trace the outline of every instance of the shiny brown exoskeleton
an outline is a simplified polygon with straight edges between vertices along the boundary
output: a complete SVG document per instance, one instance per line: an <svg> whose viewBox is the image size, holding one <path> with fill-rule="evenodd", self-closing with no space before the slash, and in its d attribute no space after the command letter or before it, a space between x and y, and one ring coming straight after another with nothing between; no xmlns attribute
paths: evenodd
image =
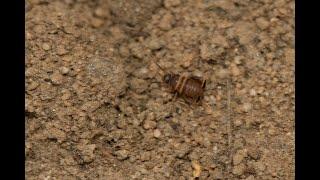
<svg viewBox="0 0 320 180"><path fill-rule="evenodd" d="M199 77L195 76L191 76L181 75L173 73L165 73L166 72L159 64L154 61L153 61L159 68L164 74L163 78L163 82L167 85L172 93L174 93L174 99L178 96L182 97L189 103L196 103L200 102L203 98L206 84L206 79Z"/></svg>
<svg viewBox="0 0 320 180"><path fill-rule="evenodd" d="M204 96L204 92L206 84L206 80L199 77L193 76L181 76L177 74L170 73L164 75L163 80L170 88L171 92L175 93L175 97L178 95L184 97L190 104L190 102L195 103L199 102Z"/></svg>

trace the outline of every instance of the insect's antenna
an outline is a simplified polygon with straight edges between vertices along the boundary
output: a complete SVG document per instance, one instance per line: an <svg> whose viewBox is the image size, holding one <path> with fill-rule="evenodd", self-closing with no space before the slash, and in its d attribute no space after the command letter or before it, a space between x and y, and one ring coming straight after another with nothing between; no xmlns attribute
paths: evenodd
<svg viewBox="0 0 320 180"><path fill-rule="evenodd" d="M204 73L206 77L207 81L208 84L208 76L206 75L210 70L211 69L207 70L204 72ZM206 90L208 91L209 90L214 90L216 88L214 87L208 88L208 86L206 86ZM212 82L211 81L211 83L212 83Z"/></svg>
<svg viewBox="0 0 320 180"><path fill-rule="evenodd" d="M154 62L159 68L160 69L164 72L165 71L158 63L154 61Z"/></svg>
<svg viewBox="0 0 320 180"><path fill-rule="evenodd" d="M163 72L161 73L163 73L167 72L155 61L153 57L155 56L151 56L152 61L151 59L151 61L156 64L158 68Z"/></svg>
<svg viewBox="0 0 320 180"><path fill-rule="evenodd" d="M157 62L153 61L158 67L162 72L166 72L165 71Z"/></svg>

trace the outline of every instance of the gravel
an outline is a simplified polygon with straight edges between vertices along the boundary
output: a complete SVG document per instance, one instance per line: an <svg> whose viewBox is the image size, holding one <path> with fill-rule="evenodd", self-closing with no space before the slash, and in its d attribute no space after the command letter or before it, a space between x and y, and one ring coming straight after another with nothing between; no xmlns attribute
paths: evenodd
<svg viewBox="0 0 320 180"><path fill-rule="evenodd" d="M294 179L294 99L294 47L294 1L277 0L273 1L227 1L157 0L151 1L143 0L55 1L45 2L37 0L27 1L26 26L26 89L25 93L26 105L26 147L25 162L27 179L107 179L208 179ZM203 101L196 105L190 105L181 96L173 100L173 95L162 81L164 73L188 74L202 76L208 80ZM162 71L154 62L158 63L163 69Z"/></svg>

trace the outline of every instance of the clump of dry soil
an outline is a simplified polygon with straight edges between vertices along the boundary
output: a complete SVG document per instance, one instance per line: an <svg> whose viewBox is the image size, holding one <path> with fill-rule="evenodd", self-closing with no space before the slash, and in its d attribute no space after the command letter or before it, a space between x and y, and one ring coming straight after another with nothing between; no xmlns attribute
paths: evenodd
<svg viewBox="0 0 320 180"><path fill-rule="evenodd" d="M143 0L132 1L120 0L26 0L26 107L26 137L25 150L27 179L192 179L198 177L202 179L294 179L294 0L263 0L259 1L239 0L157 0L153 1ZM181 99L172 102L172 96L161 83L161 72L154 62L156 62L169 72L184 73L207 77L208 84L202 106L190 106Z"/></svg>

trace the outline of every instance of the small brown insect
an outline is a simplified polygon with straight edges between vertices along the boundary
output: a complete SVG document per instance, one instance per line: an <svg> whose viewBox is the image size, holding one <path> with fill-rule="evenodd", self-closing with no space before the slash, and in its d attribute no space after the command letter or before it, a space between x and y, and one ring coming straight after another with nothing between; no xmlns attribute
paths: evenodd
<svg viewBox="0 0 320 180"><path fill-rule="evenodd" d="M181 76L177 74L170 73L164 75L163 80L170 88L171 92L175 93L175 97L179 95L180 96L184 97L188 102L196 103L200 101L204 96L204 92L206 84L206 80L199 77L193 76Z"/></svg>
<svg viewBox="0 0 320 180"><path fill-rule="evenodd" d="M183 97L187 102L192 103L198 103L204 96L204 92L206 84L206 80L200 77L194 76L188 76L171 73L168 73L163 76L163 80L165 84L169 86L171 92L175 94L174 97L175 99L178 95L179 96ZM165 71L160 67L161 66L156 63L159 68L163 71Z"/></svg>

